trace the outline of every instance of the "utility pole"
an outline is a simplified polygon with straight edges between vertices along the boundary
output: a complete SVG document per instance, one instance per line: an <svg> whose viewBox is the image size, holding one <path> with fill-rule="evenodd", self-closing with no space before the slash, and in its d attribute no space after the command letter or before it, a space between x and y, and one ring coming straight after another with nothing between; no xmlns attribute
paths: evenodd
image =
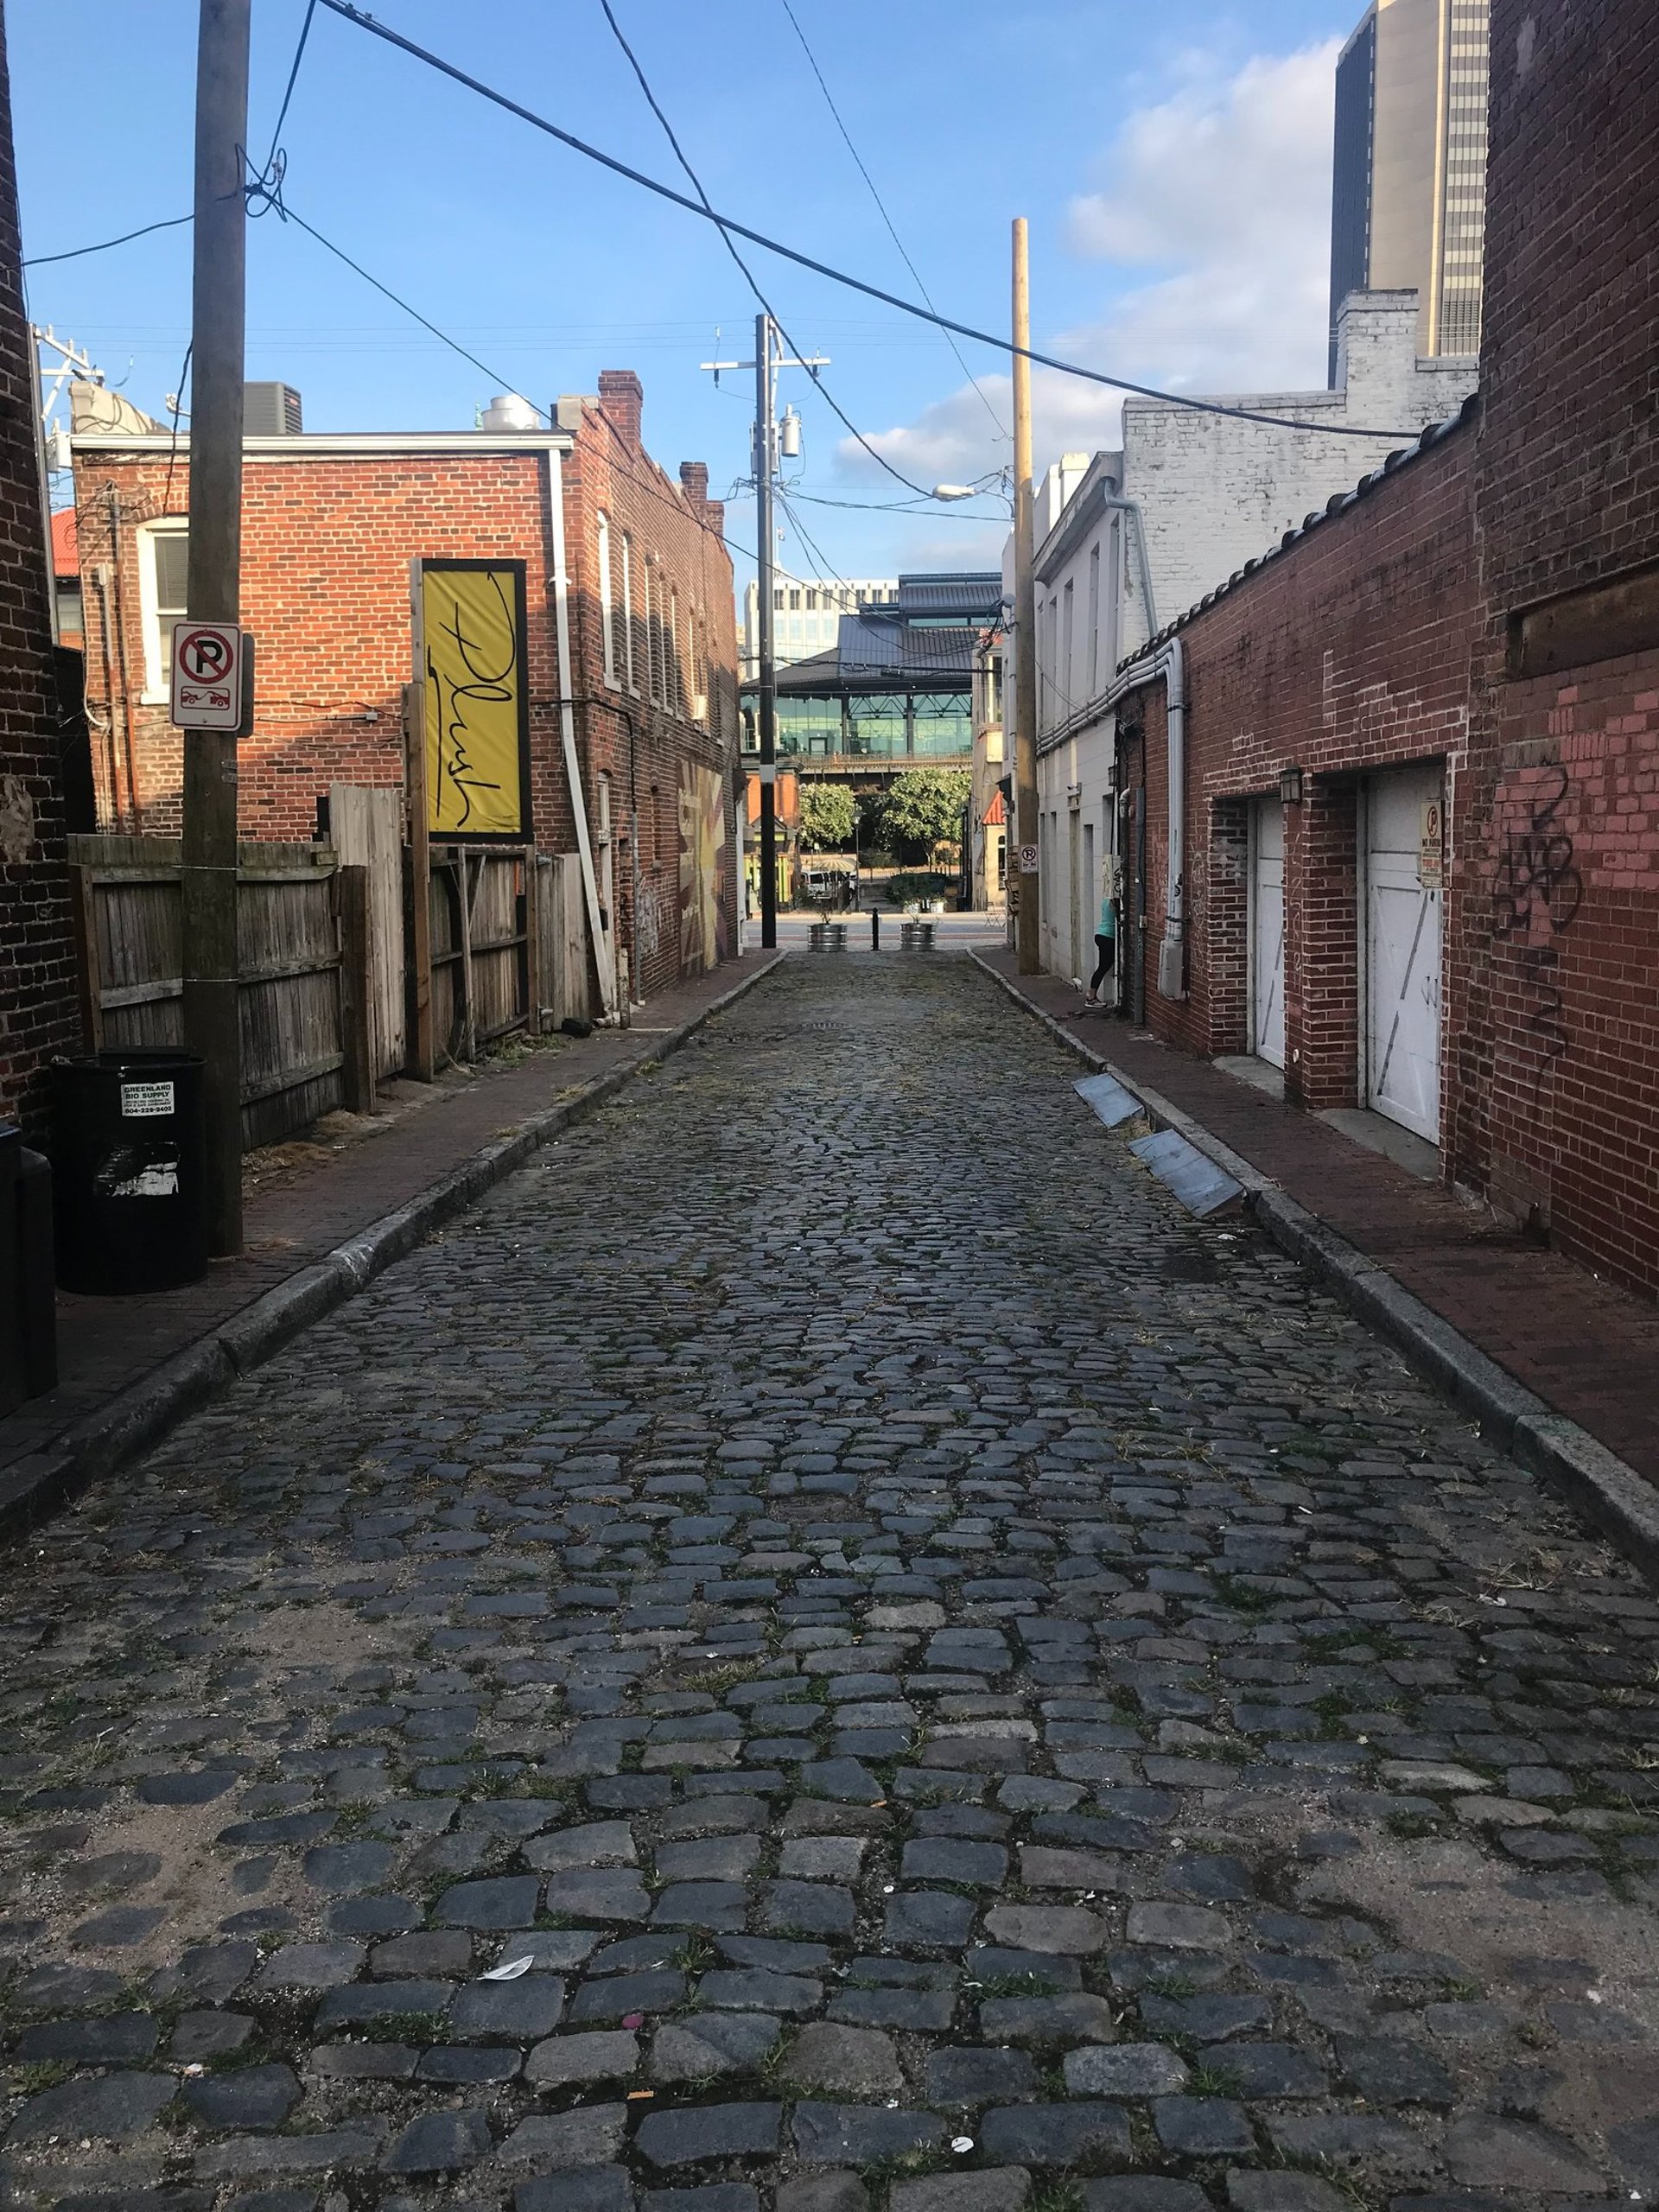
<svg viewBox="0 0 1659 2212"><path fill-rule="evenodd" d="M775 948L777 938L776 695L774 601L775 541L772 494L777 471L776 372L780 367L815 368L830 365L829 356L785 357L777 353L776 326L768 312L756 317L755 357L752 363L717 360L701 364L718 379L721 371L753 367L757 380L753 456L757 502L758 714L760 852L761 938L763 950Z"/></svg>
<svg viewBox="0 0 1659 2212"><path fill-rule="evenodd" d="M1014 796L1018 906L1016 940L1019 973L1035 976L1040 969L1039 880L1036 861L1039 835L1036 762L1037 682L1030 363L1025 353L1030 344L1028 246L1027 219L1013 221L1013 333L1014 604L1015 637Z"/></svg>
<svg viewBox="0 0 1659 2212"><path fill-rule="evenodd" d="M771 316L763 311L756 319L755 367L756 381L755 463L757 497L760 792L761 933L762 949L774 949L777 940L776 791L776 686L773 590L774 552L773 491L775 464L773 330Z"/></svg>
<svg viewBox="0 0 1659 2212"><path fill-rule="evenodd" d="M187 606L192 621L238 623L239 603L245 289L244 156L247 130L251 0L200 0L196 102L193 316ZM183 1017L186 1045L205 1063L207 1249L217 1256L237 1253L242 1247L240 1050L237 939L237 733L199 728L184 732L182 874Z"/></svg>

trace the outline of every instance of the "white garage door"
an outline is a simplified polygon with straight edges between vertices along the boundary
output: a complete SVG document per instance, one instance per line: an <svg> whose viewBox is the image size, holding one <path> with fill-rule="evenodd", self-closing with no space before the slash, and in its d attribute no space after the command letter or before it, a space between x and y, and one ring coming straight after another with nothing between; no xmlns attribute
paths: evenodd
<svg viewBox="0 0 1659 2212"><path fill-rule="evenodd" d="M1424 808L1442 799L1442 773L1436 768L1401 772L1371 779L1366 789L1366 888L1367 1090L1370 1107L1432 1141L1440 1141L1440 1052L1442 903L1438 883L1422 881Z"/></svg>
<svg viewBox="0 0 1659 2212"><path fill-rule="evenodd" d="M1281 1069L1285 1064L1284 965L1284 807L1275 799L1259 802L1254 809L1253 833L1251 969L1252 1044L1255 1055Z"/></svg>

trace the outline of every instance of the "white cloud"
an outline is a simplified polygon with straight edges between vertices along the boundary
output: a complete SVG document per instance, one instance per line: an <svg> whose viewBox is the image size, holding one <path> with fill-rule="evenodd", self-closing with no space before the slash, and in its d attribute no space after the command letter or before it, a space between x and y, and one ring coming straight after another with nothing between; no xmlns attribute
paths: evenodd
<svg viewBox="0 0 1659 2212"><path fill-rule="evenodd" d="M1336 41L1283 56L1255 56L1230 78L1190 63L1173 92L1128 115L1103 163L1103 185L1071 201L1068 238L1075 254L1125 273L1103 313L1059 339L1055 352L1154 386L1196 392L1235 393L1316 388L1325 382L1333 88ZM912 423L871 435L870 443L918 481L966 480L1007 461L974 389L967 385L924 409ZM1060 372L1037 369L1033 378L1033 442L1039 472L1063 451L1111 446L1118 438L1119 395ZM868 483L880 473L851 440L842 441L837 454L847 476ZM993 404L1007 420L1010 386L1005 376L981 379Z"/></svg>

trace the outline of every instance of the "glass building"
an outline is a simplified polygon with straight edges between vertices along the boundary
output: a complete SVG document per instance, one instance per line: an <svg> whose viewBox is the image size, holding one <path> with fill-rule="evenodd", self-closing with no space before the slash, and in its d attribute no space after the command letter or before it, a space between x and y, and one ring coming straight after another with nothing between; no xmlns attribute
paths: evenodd
<svg viewBox="0 0 1659 2212"><path fill-rule="evenodd" d="M863 768L969 763L973 751L972 693L975 645L981 632L1000 619L1002 585L1000 573L902 575L889 597L861 602L855 613L841 614L835 648L779 669L777 676L777 749L779 759L816 760L850 772ZM758 750L757 685L742 686L745 750Z"/></svg>
<svg viewBox="0 0 1659 2212"><path fill-rule="evenodd" d="M1343 300L1351 290L1415 289L1420 299L1420 352L1424 357L1475 354L1478 352L1485 212L1486 104L1489 61L1489 0L1372 0L1337 64L1330 301L1330 375L1333 387L1337 378L1337 318Z"/></svg>

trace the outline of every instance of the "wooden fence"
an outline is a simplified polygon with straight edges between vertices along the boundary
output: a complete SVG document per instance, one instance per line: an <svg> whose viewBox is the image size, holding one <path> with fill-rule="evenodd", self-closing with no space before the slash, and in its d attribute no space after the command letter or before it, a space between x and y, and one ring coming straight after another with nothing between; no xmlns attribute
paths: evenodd
<svg viewBox="0 0 1659 2212"><path fill-rule="evenodd" d="M244 1145L250 1149L279 1141L336 1108L370 1111L378 1081L409 1068L406 855L401 840L400 793L336 785L330 794L330 843L245 843L238 848L238 936ZM473 1060L491 1042L519 1029L536 1034L590 1014L588 949L579 863L575 855L540 856L531 849L477 850L434 848L429 887L433 1033L438 1062ZM83 1026L89 1048L182 1045L181 845L178 839L79 834L68 839L80 947Z"/></svg>
<svg viewBox="0 0 1659 2212"><path fill-rule="evenodd" d="M404 868L402 792L397 788L335 785L329 792L328 836L342 867L360 866L366 870L368 892L368 964L370 978L369 1048L371 1066L376 1079L403 1071L407 1063L404 925Z"/></svg>
<svg viewBox="0 0 1659 2212"><path fill-rule="evenodd" d="M556 1030L565 1018L591 1019L588 927L580 862L575 854L537 857L536 909L539 956L539 988L543 1026Z"/></svg>
<svg viewBox="0 0 1659 2212"><path fill-rule="evenodd" d="M359 871L341 871L332 847L249 842L238 848L238 942L244 1144L247 1149L272 1142L345 1103L360 1110L371 1102L361 1095L367 1056L361 1034L365 993L355 974L353 891L362 887ZM182 1045L181 845L178 839L77 835L68 840L82 957L83 1025L91 1047Z"/></svg>

